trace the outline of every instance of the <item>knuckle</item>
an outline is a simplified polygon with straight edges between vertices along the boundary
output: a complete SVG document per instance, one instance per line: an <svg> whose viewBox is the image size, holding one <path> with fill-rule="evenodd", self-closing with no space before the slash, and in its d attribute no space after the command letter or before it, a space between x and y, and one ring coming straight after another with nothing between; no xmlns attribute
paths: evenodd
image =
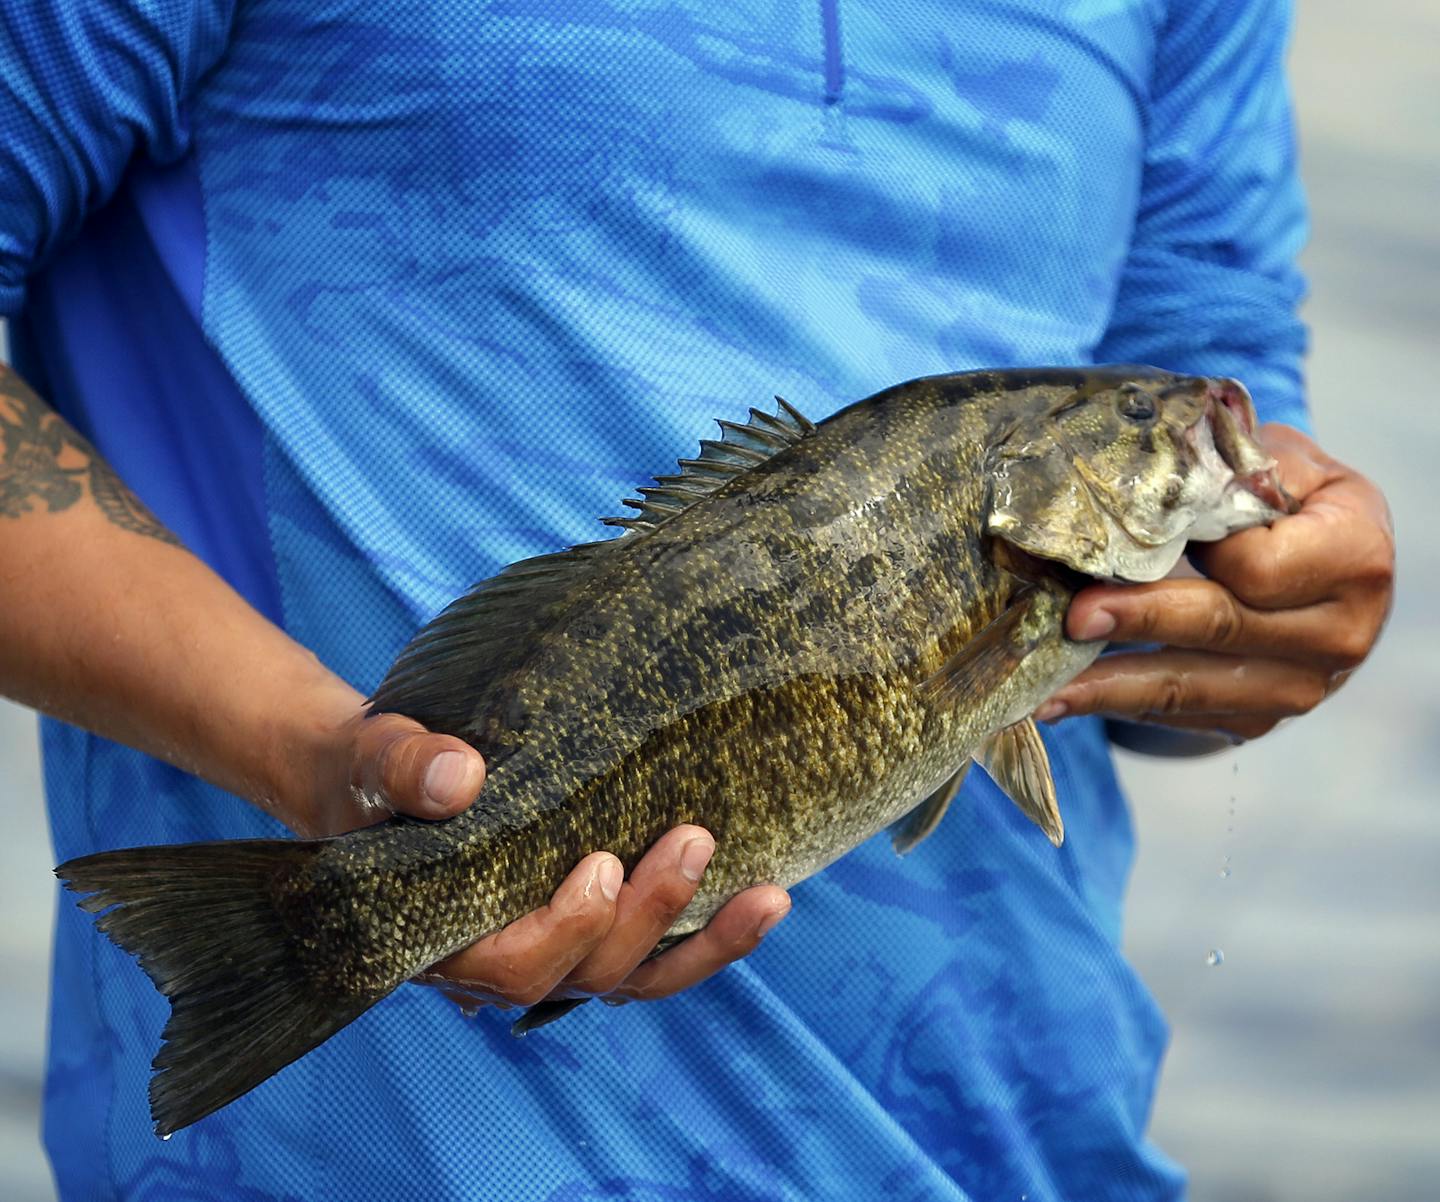
<svg viewBox="0 0 1440 1202"><path fill-rule="evenodd" d="M490 974L490 989L498 996L511 1004L531 1005L545 994L542 985L534 979L535 973L526 971L516 961L507 961L494 967Z"/></svg>
<svg viewBox="0 0 1440 1202"><path fill-rule="evenodd" d="M590 943L602 936L608 930L613 918L613 904L605 900L596 889L589 898L584 898L575 909L557 918L554 929L555 935L560 941L573 945Z"/></svg>
<svg viewBox="0 0 1440 1202"><path fill-rule="evenodd" d="M1160 608L1152 602L1132 606L1122 615L1117 611L1117 615L1126 632L1126 636L1134 641L1142 642L1149 641L1156 635L1162 619Z"/></svg>
<svg viewBox="0 0 1440 1202"><path fill-rule="evenodd" d="M530 981L505 992L506 998L514 1004L523 1007L533 1006L544 1000L548 996L549 990L548 983Z"/></svg>
<svg viewBox="0 0 1440 1202"><path fill-rule="evenodd" d="M1232 728L1232 732L1238 735L1245 740L1250 740L1258 738L1271 732L1279 723L1279 719L1270 717L1254 717L1237 722Z"/></svg>
<svg viewBox="0 0 1440 1202"><path fill-rule="evenodd" d="M1325 698L1327 694L1325 679L1308 675L1293 686L1287 708L1292 715L1307 713L1317 707Z"/></svg>
<svg viewBox="0 0 1440 1202"><path fill-rule="evenodd" d="M1253 604L1268 607L1277 605L1285 594L1289 575L1285 570L1277 553L1247 556L1243 571L1243 596ZM1240 592L1239 579L1235 591Z"/></svg>
<svg viewBox="0 0 1440 1202"><path fill-rule="evenodd" d="M675 916L684 909L694 895L695 886L677 877L668 875L642 894L637 900L647 918L657 924L662 923L668 926Z"/></svg>
<svg viewBox="0 0 1440 1202"><path fill-rule="evenodd" d="M1151 712L1163 716L1173 716L1184 712L1187 706L1188 690L1182 677L1173 673L1167 673L1157 683Z"/></svg>
<svg viewBox="0 0 1440 1202"><path fill-rule="evenodd" d="M1373 636L1365 626L1353 621L1348 621L1340 624L1334 632L1331 639L1331 659L1343 670L1354 670L1368 657L1373 641Z"/></svg>
<svg viewBox="0 0 1440 1202"><path fill-rule="evenodd" d="M1362 537L1364 549L1358 556L1351 573L1354 579L1376 590L1387 591L1393 586L1396 569L1396 553L1394 537L1389 531L1368 526Z"/></svg>
<svg viewBox="0 0 1440 1202"><path fill-rule="evenodd" d="M378 759L379 774L382 787L388 794L402 793L413 768L415 755L414 740L404 735L398 735L389 739L381 748Z"/></svg>
<svg viewBox="0 0 1440 1202"><path fill-rule="evenodd" d="M622 969L608 969L570 978L569 988L577 993L593 996L604 996L612 993L623 983L626 974Z"/></svg>
<svg viewBox="0 0 1440 1202"><path fill-rule="evenodd" d="M1243 623L1238 606L1234 598L1227 593L1221 593L1216 603L1208 608L1203 624L1204 637L1207 645L1225 648L1232 646L1239 640Z"/></svg>

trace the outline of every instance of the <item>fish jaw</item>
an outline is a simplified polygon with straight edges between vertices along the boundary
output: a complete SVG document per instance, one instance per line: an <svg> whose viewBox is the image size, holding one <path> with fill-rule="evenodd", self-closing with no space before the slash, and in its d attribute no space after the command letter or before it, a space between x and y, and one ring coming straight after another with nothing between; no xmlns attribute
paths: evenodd
<svg viewBox="0 0 1440 1202"><path fill-rule="evenodd" d="M1280 517L1297 512L1300 506L1279 481L1275 457L1268 455L1255 439L1256 413L1248 391L1236 380L1224 379L1210 382L1205 410L1184 436L1201 469L1222 485L1213 504L1200 512L1187 534L1188 541L1216 541L1241 530L1271 523Z"/></svg>

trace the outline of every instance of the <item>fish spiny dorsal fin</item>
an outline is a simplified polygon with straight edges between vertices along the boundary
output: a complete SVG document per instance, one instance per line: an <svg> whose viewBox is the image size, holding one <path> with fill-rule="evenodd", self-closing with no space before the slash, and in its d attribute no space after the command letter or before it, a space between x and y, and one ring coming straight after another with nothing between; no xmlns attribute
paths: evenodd
<svg viewBox="0 0 1440 1202"><path fill-rule="evenodd" d="M660 523L706 498L739 475L762 464L807 436L817 427L780 396L776 396L777 412L770 415L751 407L749 421L743 424L719 418L721 439L701 439L699 457L679 460L680 473L655 477L656 487L639 487L640 499L626 498L622 503L640 512L638 517L610 517L601 519L607 525L620 527L628 533L643 534L655 529Z"/></svg>

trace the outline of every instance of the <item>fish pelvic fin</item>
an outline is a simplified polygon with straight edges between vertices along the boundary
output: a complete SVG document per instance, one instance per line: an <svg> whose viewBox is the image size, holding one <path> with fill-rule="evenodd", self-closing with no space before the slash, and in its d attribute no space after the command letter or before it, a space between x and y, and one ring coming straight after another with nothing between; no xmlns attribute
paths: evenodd
<svg viewBox="0 0 1440 1202"><path fill-rule="evenodd" d="M897 855L905 855L912 851L937 828L952 801L959 791L973 760L967 759L963 765L935 792L901 819L892 825L890 830L893 847Z"/></svg>
<svg viewBox="0 0 1440 1202"><path fill-rule="evenodd" d="M363 998L341 997L311 974L296 954L276 902L276 884L306 870L323 843L285 840L244 840L213 843L143 847L98 853L63 863L55 872L69 890L84 895L77 904L97 916L97 926L118 946L132 954L172 1006L148 1090L156 1134L165 1137L227 1105L330 1037L390 991Z"/></svg>
<svg viewBox="0 0 1440 1202"><path fill-rule="evenodd" d="M989 736L981 745L976 757L986 771L1026 816L1040 828L1055 847L1060 847L1064 839L1064 825L1059 811L1054 783L1046 750L1035 722L1028 717Z"/></svg>

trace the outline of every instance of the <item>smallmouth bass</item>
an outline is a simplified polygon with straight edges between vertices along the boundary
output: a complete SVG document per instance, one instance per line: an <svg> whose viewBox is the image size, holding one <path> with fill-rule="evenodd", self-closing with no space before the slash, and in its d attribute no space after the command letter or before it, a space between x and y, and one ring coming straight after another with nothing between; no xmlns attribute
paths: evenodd
<svg viewBox="0 0 1440 1202"><path fill-rule="evenodd" d="M721 422L722 437L632 500L619 537L516 563L448 607L405 648L370 703L471 742L490 769L484 793L468 812L439 824L402 818L327 840L251 840L106 851L61 864L56 873L172 1003L149 1095L159 1135L190 1125L263 1082L428 967L543 904L584 854L608 849L630 870L659 835L685 821L708 827L717 847L694 899L665 937L668 945L699 929L728 898L758 882L792 886L887 827L903 853L936 827L972 762L979 762L1054 844L1064 833L1043 743L1028 714L1093 661L1104 645L1067 640L1062 623L1071 596L1093 578L1140 581L1164 577L1192 539L1216 539L1292 509L1253 433L1254 409L1240 384L1129 367L980 372L918 379L858 402L815 426L782 400L774 414L751 410L749 423ZM537 1026L577 1004L563 1000L537 1005L517 1026Z"/></svg>

